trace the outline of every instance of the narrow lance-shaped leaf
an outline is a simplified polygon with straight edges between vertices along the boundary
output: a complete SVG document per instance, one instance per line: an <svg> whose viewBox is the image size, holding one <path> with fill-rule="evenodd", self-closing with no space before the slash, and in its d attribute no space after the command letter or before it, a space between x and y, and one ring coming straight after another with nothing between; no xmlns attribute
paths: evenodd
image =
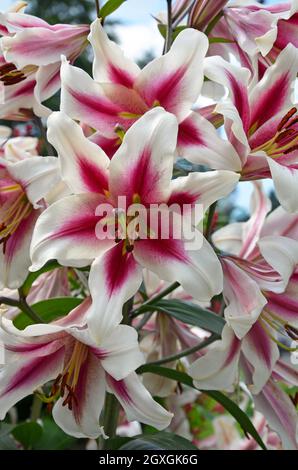
<svg viewBox="0 0 298 470"><path fill-rule="evenodd" d="M218 391L210 391L204 390L204 393L208 395L222 405L235 419L240 425L245 433L246 434L250 434L260 446L264 450L266 450L266 447L262 439L255 428L253 424L245 413L231 400L227 396L222 393ZM174 370L168 368L151 365L144 365L139 368L137 372L140 373L144 373L148 372L156 374L171 379L188 386L194 388L193 379L185 373Z"/></svg>

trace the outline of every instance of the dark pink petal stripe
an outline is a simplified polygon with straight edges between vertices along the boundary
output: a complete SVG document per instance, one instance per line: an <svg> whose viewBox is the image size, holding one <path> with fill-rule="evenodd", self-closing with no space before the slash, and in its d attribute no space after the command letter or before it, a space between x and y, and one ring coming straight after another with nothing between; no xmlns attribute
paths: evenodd
<svg viewBox="0 0 298 470"><path fill-rule="evenodd" d="M290 84L290 80L289 73L285 73L276 80L273 85L268 87L259 98L251 112L251 118L250 127L257 125L259 127L270 119L275 115L281 111L287 98Z"/></svg>
<svg viewBox="0 0 298 470"><path fill-rule="evenodd" d="M98 193L102 193L108 189L108 180L107 173L105 172L94 163L89 160L83 156L78 156L79 171L82 180L87 189L91 192Z"/></svg>
<svg viewBox="0 0 298 470"><path fill-rule="evenodd" d="M178 139L178 146L206 146L205 142L199 130L194 124L191 119L192 118L187 118L179 124Z"/></svg>
<svg viewBox="0 0 298 470"><path fill-rule="evenodd" d="M49 369L53 369L56 363L61 361L61 356L63 353L63 348L60 349L51 354L46 357L38 357L29 361L21 367L6 387L1 391L0 398L11 392L16 388L29 387L33 383L35 387L36 382L38 382L39 378L44 378L45 370Z"/></svg>
<svg viewBox="0 0 298 470"><path fill-rule="evenodd" d="M132 254L130 253L123 254L123 243L125 242L120 242L106 253L104 261L104 265L106 274L106 286L108 291L108 295L111 296L116 293L116 291L120 290L127 281L136 268L136 263Z"/></svg>
<svg viewBox="0 0 298 470"><path fill-rule="evenodd" d="M108 73L109 77L113 83L119 84L127 87L128 88L132 88L134 83L134 79L128 72L124 70L119 68L113 64L109 64L108 69Z"/></svg>
<svg viewBox="0 0 298 470"><path fill-rule="evenodd" d="M233 99L234 104L239 113L239 115L243 123L244 130L247 132L249 128L250 118L250 110L247 91L246 87L241 84L230 72L226 71L227 76L230 83Z"/></svg>
<svg viewBox="0 0 298 470"><path fill-rule="evenodd" d="M128 389L126 385L125 380L121 380L117 381L111 376L107 374L106 373L108 382L111 387L115 392L115 394L119 396L123 401L129 404L133 403L133 400L129 393Z"/></svg>
<svg viewBox="0 0 298 470"><path fill-rule="evenodd" d="M268 368L272 367L271 366L271 343L272 341L266 333L258 320L252 327L246 337L251 345L255 350L261 361L265 363Z"/></svg>

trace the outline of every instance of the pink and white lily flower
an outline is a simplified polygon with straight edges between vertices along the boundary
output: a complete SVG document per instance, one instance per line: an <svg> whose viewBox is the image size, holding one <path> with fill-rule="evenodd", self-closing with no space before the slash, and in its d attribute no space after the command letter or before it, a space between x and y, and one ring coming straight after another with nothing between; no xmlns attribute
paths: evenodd
<svg viewBox="0 0 298 470"><path fill-rule="evenodd" d="M26 278L30 264L29 250L33 231L36 221L44 206L43 199L47 194L60 180L57 157L44 157L34 156L36 141L30 138L12 139L6 142L0 160L0 267L0 288L18 288Z"/></svg>
<svg viewBox="0 0 298 470"><path fill-rule="evenodd" d="M297 23L298 1L278 3L277 5L261 5L257 2L251 1L235 1L229 2L222 11L222 16L212 29L210 36L209 34L210 42L209 56L218 55L228 60L230 59L230 54L233 54L243 66L249 68L253 74L262 76L267 68L275 61L282 50L290 43L297 47ZM197 27L195 15L191 12L189 17L188 24L193 27Z"/></svg>
<svg viewBox="0 0 298 470"><path fill-rule="evenodd" d="M103 406L106 389L114 394L123 406L129 420L138 420L162 430L170 424L172 415L154 401L137 376L133 371L143 363L143 356L139 350L136 330L126 325L119 325L99 344L94 343L86 326L86 314L90 305L90 299L85 299L84 302L62 319L46 325L32 325L21 331L15 328L10 320L3 318L0 333L0 338L4 346L5 362L1 369L0 400L0 418L3 419L10 408L20 400L36 391L45 402L54 405L52 412L54 420L65 432L78 438L83 437L96 438L100 435L104 435L104 431L98 423ZM53 380L49 396L45 396L40 389L45 384Z"/></svg>
<svg viewBox="0 0 298 470"><path fill-rule="evenodd" d="M1 106L0 117L5 118L16 118L19 113L22 117L23 111L33 109L36 115L45 116L49 114L49 110L40 104L56 93L60 87L60 76L61 54L65 55L72 63L81 54L87 45L88 25L68 25L62 24L50 25L42 19L24 13L24 7L16 10L0 14L0 33L3 37L0 44L0 83L4 92L4 101Z"/></svg>
<svg viewBox="0 0 298 470"><path fill-rule="evenodd" d="M231 389L238 379L238 363L241 354L252 371L251 386L252 393L259 393L271 376L280 356L279 347L289 349L278 340L280 334L286 337L288 341L296 337L298 324L297 305L293 290L297 292L297 267L298 261L297 216L291 215L279 208L265 219L268 208L268 202L257 185L254 195L254 211L248 222L231 224L217 231L213 237L215 245L226 252L221 258L224 275L224 288L223 293L226 304L224 313L227 324L223 331L222 340L215 343L208 354L191 365L191 374L197 381L199 388L224 388ZM276 218L281 214L281 219L277 225ZM267 224L270 229L270 236L265 235L268 231ZM276 230L271 229L275 223ZM218 359L221 350L220 362Z"/></svg>
<svg viewBox="0 0 298 470"><path fill-rule="evenodd" d="M211 153L214 159L219 161L217 169L239 170L240 164L237 154L234 149L217 136L215 129L200 113L191 110L199 96L203 82L203 60L208 48L208 40L204 34L189 28L179 34L168 53L152 61L141 70L135 63L125 57L120 47L110 40L97 19L91 26L91 32L89 37L95 56L93 67L94 80L84 71L70 65L64 59L61 69L62 90L61 95L61 110L74 119L79 120L97 130L91 139L103 148L110 158L121 144L121 135L147 111L157 106L162 106L165 110L174 114L179 122L177 149L178 154L187 158L188 154L195 151L196 139L200 142L203 149L203 141L212 141L202 152L207 157ZM219 164L225 160L225 166Z"/></svg>
<svg viewBox="0 0 298 470"><path fill-rule="evenodd" d="M185 235L174 237L175 225L182 227L185 217L189 217L196 202L203 205L204 210L216 200L230 193L238 182L238 175L232 172L224 171L197 173L171 181L177 134L177 122L174 116L160 108L155 108L144 115L126 132L122 145L111 160L99 147L84 136L81 127L63 113L52 113L48 123L48 138L59 154L62 177L74 194L51 205L41 216L37 222L32 242L31 252L33 265L31 270L37 270L50 259L57 259L61 265L82 266L93 263L89 279L90 291L94 301L94 307L89 324L92 328L92 334L102 331L101 318L97 313L99 308L110 321L112 326L120 321L122 304L136 293L142 281L142 268L147 268L155 273L163 280L180 282L184 289L196 298L207 301L222 290L222 273L218 259L208 242L202 236L202 248L188 251ZM146 221L157 212L160 207L162 211L162 218L170 221L166 236L157 228L153 230ZM112 220L109 232L109 217L97 211L101 204L107 204L111 210L109 215L117 214L117 221ZM134 204L142 205L140 219L130 212ZM137 234L140 221L145 223L145 233ZM96 230L106 224L108 232L98 234ZM194 227L194 236L201 235ZM180 213L173 211L173 203ZM186 203L189 211L183 212ZM176 221L170 222L174 213Z"/></svg>
<svg viewBox="0 0 298 470"><path fill-rule="evenodd" d="M273 179L278 199L284 208L290 212L298 211L298 194L297 190L298 176L298 123L297 108L294 104L292 96L298 69L298 50L290 44L280 53L275 63L267 69L263 77L259 82L248 87L248 83L250 76L249 70L227 62L219 57L211 57L206 59L206 66L205 73L208 78L226 87L230 91L227 99L216 106L215 111L222 114L225 120L225 129L229 140L237 152L241 162L241 180L254 180L268 177ZM198 163L205 163L198 152L192 160Z"/></svg>
<svg viewBox="0 0 298 470"><path fill-rule="evenodd" d="M213 389L218 390L234 391L236 385L239 384L240 376L239 367L246 372L246 381L254 394L253 398L256 407L265 417L272 428L279 434L285 449L298 449L297 435L298 423L296 409L289 397L277 384L275 377L285 379L293 385L298 386L298 372L296 367L285 362L280 359L274 365L271 378L266 375L266 380L261 389L250 385L255 383L257 374L259 380L262 380L262 367L256 368L258 360L263 361L265 357L269 364L271 358L265 332L260 336L261 327L255 331L258 337L260 354L256 354L255 348L251 346L251 342L240 341L227 324L222 331L222 339L212 344L208 349L205 355L196 360L190 367L189 372L193 378L195 386L201 390Z"/></svg>

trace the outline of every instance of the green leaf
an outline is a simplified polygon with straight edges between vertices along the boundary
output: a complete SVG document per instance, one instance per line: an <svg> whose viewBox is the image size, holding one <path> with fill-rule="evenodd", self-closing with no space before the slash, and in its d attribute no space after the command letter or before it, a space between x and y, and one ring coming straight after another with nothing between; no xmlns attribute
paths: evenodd
<svg viewBox="0 0 298 470"><path fill-rule="evenodd" d="M225 320L221 317L206 309L201 308L201 307L190 302L174 299L170 299L168 300L160 300L153 304L147 305L145 309L153 310L157 310L173 317L187 324L200 327L201 328L221 336L222 330L225 324ZM140 310L143 312L142 307Z"/></svg>
<svg viewBox="0 0 298 470"><path fill-rule="evenodd" d="M43 432L42 437L32 446L36 450L61 450L70 449L77 443L77 439L68 435L64 433L50 417L47 417L43 419L42 429L43 427Z"/></svg>
<svg viewBox="0 0 298 470"><path fill-rule="evenodd" d="M25 449L32 449L33 445L41 438L43 431L42 427L38 423L34 422L27 422L20 424L13 429L12 434L17 441L20 442Z"/></svg>
<svg viewBox="0 0 298 470"><path fill-rule="evenodd" d="M51 261L50 261L44 266L39 270L35 272L31 272L27 277L22 286L21 289L25 296L27 296L31 288L34 281L42 274L53 270L61 267L57 261L53 260Z"/></svg>
<svg viewBox="0 0 298 470"><path fill-rule="evenodd" d="M109 448L109 450L117 450L121 448L122 448L123 445L129 442L132 438L129 437L117 436L113 438L110 438L108 442Z"/></svg>
<svg viewBox="0 0 298 470"><path fill-rule="evenodd" d="M221 37L213 37L209 38L209 44L216 43L234 43L235 41Z"/></svg>
<svg viewBox="0 0 298 470"><path fill-rule="evenodd" d="M44 300L32 305L32 309L43 319L45 323L48 323L66 315L73 309L79 305L82 301L82 299L69 297L63 297L59 298L55 298ZM35 323L24 313L20 313L14 320L14 324L17 328L21 330L30 325Z"/></svg>
<svg viewBox="0 0 298 470"><path fill-rule="evenodd" d="M262 449L266 450L265 444L247 415L231 400L224 394L218 391L214 391L204 390L203 392L215 400L223 406L235 419L239 423L243 430L245 434L250 434L260 446ZM163 376L184 384L193 388L195 388L192 378L185 373L177 371L172 369L151 365L152 366L146 365L140 367L137 371L139 373L143 373L148 372Z"/></svg>
<svg viewBox="0 0 298 470"><path fill-rule="evenodd" d="M11 432L15 426L15 425L10 424L6 423L0 423L0 450L17 450L17 446L15 440L10 436Z"/></svg>
<svg viewBox="0 0 298 470"><path fill-rule="evenodd" d="M112 13L118 9L126 0L108 0L103 6L100 10L100 17L104 19L105 18Z"/></svg>
<svg viewBox="0 0 298 470"><path fill-rule="evenodd" d="M173 31L172 40L175 40L179 33L188 27L185 25L184 25L176 27ZM165 40L167 33L167 26L163 24L158 24L158 28L160 33L163 37Z"/></svg>
<svg viewBox="0 0 298 470"><path fill-rule="evenodd" d="M159 432L152 435L141 435L131 440L122 446L119 450L199 450L193 444L184 438L169 432Z"/></svg>

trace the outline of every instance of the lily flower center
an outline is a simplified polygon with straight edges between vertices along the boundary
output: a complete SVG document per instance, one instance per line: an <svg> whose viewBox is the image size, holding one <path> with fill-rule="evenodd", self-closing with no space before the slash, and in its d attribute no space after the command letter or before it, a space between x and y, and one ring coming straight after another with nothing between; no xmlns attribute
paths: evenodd
<svg viewBox="0 0 298 470"><path fill-rule="evenodd" d="M270 157L275 159L288 154L298 149L298 119L297 108L293 106L281 120L277 127L275 135L269 140L252 151L254 152L262 150Z"/></svg>
<svg viewBox="0 0 298 470"><path fill-rule="evenodd" d="M106 227L109 229L104 233L112 233L115 243L123 242L123 255L124 255L133 251L135 242L139 241L142 228L142 224L141 222L143 219L137 208L133 212L129 211L130 207L128 208L115 207L110 214L104 217L101 221L101 225ZM132 205L141 205L141 199L139 194L135 193L132 197ZM105 195L109 198L109 192Z"/></svg>
<svg viewBox="0 0 298 470"><path fill-rule="evenodd" d="M78 405L78 399L76 395L76 389L79 379L81 368L83 364L86 360L88 355L88 346L80 342L75 340L75 342L70 358L67 362L62 373L58 375L52 387L50 397L43 400L51 403L57 397L59 396L64 399L62 406L68 406L69 410L73 410L73 404Z"/></svg>
<svg viewBox="0 0 298 470"><path fill-rule="evenodd" d="M262 325L265 331L274 342L281 348L289 352L294 352L298 350L298 333L298 329L286 322L281 318L271 311L265 306L265 307L260 317ZM289 347L285 344L273 336L270 331L272 329L276 331L279 335L285 337L285 339L297 342L297 347Z"/></svg>
<svg viewBox="0 0 298 470"><path fill-rule="evenodd" d="M18 228L23 220L29 216L33 209L33 207L20 184L8 178L4 178L4 182L0 184L0 245L3 244L3 253L5 253L6 248L6 244L9 239L15 232Z"/></svg>

